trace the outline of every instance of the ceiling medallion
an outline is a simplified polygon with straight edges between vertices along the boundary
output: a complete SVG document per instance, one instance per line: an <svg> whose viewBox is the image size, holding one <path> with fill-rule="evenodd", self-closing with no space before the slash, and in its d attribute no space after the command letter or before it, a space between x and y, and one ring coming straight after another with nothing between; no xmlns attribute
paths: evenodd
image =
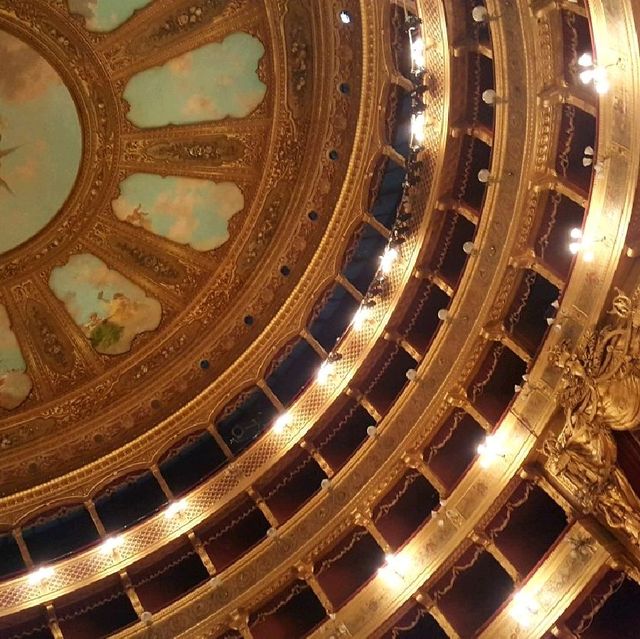
<svg viewBox="0 0 640 639"><path fill-rule="evenodd" d="M3 232L0 238L0 254L18 246L40 231L58 212L71 191L79 169L82 151L82 135L79 118L71 95L58 74L44 58L27 44L4 31L0 31L0 49L5 67L9 69L0 85L0 211L2 215Z"/></svg>
<svg viewBox="0 0 640 639"><path fill-rule="evenodd" d="M85 35L47 5L26 1L18 3L0 1L0 48L4 64L10 69L0 84L0 209L4 229L0 244L0 281L5 283L42 268L73 243L107 201L115 179L118 141L118 104L109 79Z"/></svg>
<svg viewBox="0 0 640 639"><path fill-rule="evenodd" d="M199 0L193 4L141 2L104 13L114 0L99 0L93 9L72 0L0 0L0 35L30 53L65 98L71 137L56 146L76 159L64 163L69 175L65 187L58 179L59 199L47 199L49 217L0 255L0 438L4 443L0 495L5 497L96 461L105 472L116 450L135 454L142 436L163 440L170 428L177 436L205 423L227 398L239 395L250 382L242 367L257 376L273 354L274 345L283 345L326 286L325 263L338 264L331 254L346 251L350 223L362 214L345 199L339 225L330 225L347 189L344 181L358 136L360 38L349 30L321 44L325 55L317 59L323 25L336 21L335 7L305 0L275 4L250 0ZM7 129L1 141L0 175L14 194L1 187L0 202L16 197L19 184L6 169L29 148L29 140L17 139ZM358 12L356 2L344 0L354 16ZM13 76L32 79L27 69ZM322 243L327 232L335 241ZM338 88L348 82L348 93Z"/></svg>

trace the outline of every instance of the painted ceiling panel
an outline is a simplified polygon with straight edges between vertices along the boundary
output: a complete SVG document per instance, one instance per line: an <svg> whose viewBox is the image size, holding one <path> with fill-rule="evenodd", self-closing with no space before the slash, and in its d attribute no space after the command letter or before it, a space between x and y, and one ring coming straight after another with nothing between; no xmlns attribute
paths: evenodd
<svg viewBox="0 0 640 639"><path fill-rule="evenodd" d="M10 320L4 305L0 305L0 407L7 410L19 406L28 396L32 387L31 381L26 372L26 365L16 338L10 326Z"/></svg>
<svg viewBox="0 0 640 639"><path fill-rule="evenodd" d="M151 3L152 0L68 0L69 9L72 13L76 13L85 17L87 29L96 32L108 32L113 30L125 23L133 14L137 10Z"/></svg>
<svg viewBox="0 0 640 639"><path fill-rule="evenodd" d="M126 88L124 96L131 106L128 117L135 125L145 128L220 120L227 117L242 118L254 111L264 98L267 86L258 78L257 66L265 51L263 44L256 38L244 32L234 32L221 42L208 44L174 59L162 66L141 72L132 78Z"/></svg>
<svg viewBox="0 0 640 639"><path fill-rule="evenodd" d="M111 355L120 354L128 351L134 338L141 333L157 329L160 322L162 313L161 304L156 300L146 296L143 290L115 270L109 269L107 265L93 254L80 254L71 256L66 265L56 268L52 271L49 283L54 293L64 304L67 310L98 352Z"/></svg>
<svg viewBox="0 0 640 639"><path fill-rule="evenodd" d="M32 48L6 32L0 32L0 57L2 61L2 72L0 76L0 218L2 229L0 236L0 253L10 250L27 240L39 231L55 216L66 200L76 180L82 153L82 135L80 123L72 97L53 67Z"/></svg>
<svg viewBox="0 0 640 639"><path fill-rule="evenodd" d="M187 244L200 252L214 249L225 243L229 237L227 221L244 207L244 196L237 185L227 182L218 184L207 180L177 177L165 177L147 174L133 174L120 185L121 196L113 202L113 211L119 219L181 244Z"/></svg>

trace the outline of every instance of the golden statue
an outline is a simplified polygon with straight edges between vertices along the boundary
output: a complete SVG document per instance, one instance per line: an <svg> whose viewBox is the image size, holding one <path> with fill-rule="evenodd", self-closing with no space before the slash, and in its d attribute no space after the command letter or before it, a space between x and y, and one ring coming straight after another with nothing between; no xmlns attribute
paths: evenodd
<svg viewBox="0 0 640 639"><path fill-rule="evenodd" d="M544 450L548 458L547 466L554 475L580 502L584 511L598 514L612 527L624 530L635 544L640 545L640 501L623 473L616 465L617 449L612 430L630 430L640 427L640 289L630 298L617 290L610 313L613 321L597 331L588 334L584 345L571 354L567 342L553 349L550 355L550 362L562 370L561 388L557 399L564 411L564 425L558 437L545 441Z"/></svg>

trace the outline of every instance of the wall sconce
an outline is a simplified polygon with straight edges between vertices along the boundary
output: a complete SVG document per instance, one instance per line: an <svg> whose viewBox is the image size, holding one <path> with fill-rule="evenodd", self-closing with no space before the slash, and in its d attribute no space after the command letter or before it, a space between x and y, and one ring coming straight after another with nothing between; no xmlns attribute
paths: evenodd
<svg viewBox="0 0 640 639"><path fill-rule="evenodd" d="M604 94L608 92L610 85L607 69L612 66L616 66L617 63L604 66L596 65L590 53L583 53L578 59L578 65L583 69L579 74L580 81L585 85L592 83L595 89L598 94Z"/></svg>

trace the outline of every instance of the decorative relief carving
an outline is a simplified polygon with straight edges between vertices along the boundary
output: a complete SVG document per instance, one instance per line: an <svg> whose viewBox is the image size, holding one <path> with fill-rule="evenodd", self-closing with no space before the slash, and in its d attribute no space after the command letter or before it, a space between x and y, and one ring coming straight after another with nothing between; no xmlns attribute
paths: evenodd
<svg viewBox="0 0 640 639"><path fill-rule="evenodd" d="M588 333L583 343L572 353L565 342L550 353L550 362L562 371L562 389L558 395L558 402L564 408L565 423L559 435L545 442L544 450L548 457L547 467L567 490L577 498L585 511L599 514L612 528L622 530L635 544L640 546L640 501L620 468L616 465L617 447L611 430L630 430L640 427L640 288L630 298L618 290L609 313L613 321L599 330Z"/></svg>
<svg viewBox="0 0 640 639"><path fill-rule="evenodd" d="M243 0L201 0L178 8L166 15L157 23L149 25L145 24L143 30L119 44L110 54L110 61L113 66L130 63L132 59L142 57L158 49L169 45L202 28L213 20L222 16L236 13L244 3Z"/></svg>
<svg viewBox="0 0 640 639"><path fill-rule="evenodd" d="M129 141L124 148L124 161L128 163L140 163L150 161L181 162L205 164L211 166L228 165L238 161L244 154L243 144L239 139L224 135L202 137L196 140L179 140L171 141L143 140L139 139Z"/></svg>
<svg viewBox="0 0 640 639"><path fill-rule="evenodd" d="M310 10L306 1L287 3L286 12L284 21L286 38L290 62L289 75L289 83L290 106L295 110L299 109L305 95L309 89L311 68L313 68L313 51L309 36Z"/></svg>

